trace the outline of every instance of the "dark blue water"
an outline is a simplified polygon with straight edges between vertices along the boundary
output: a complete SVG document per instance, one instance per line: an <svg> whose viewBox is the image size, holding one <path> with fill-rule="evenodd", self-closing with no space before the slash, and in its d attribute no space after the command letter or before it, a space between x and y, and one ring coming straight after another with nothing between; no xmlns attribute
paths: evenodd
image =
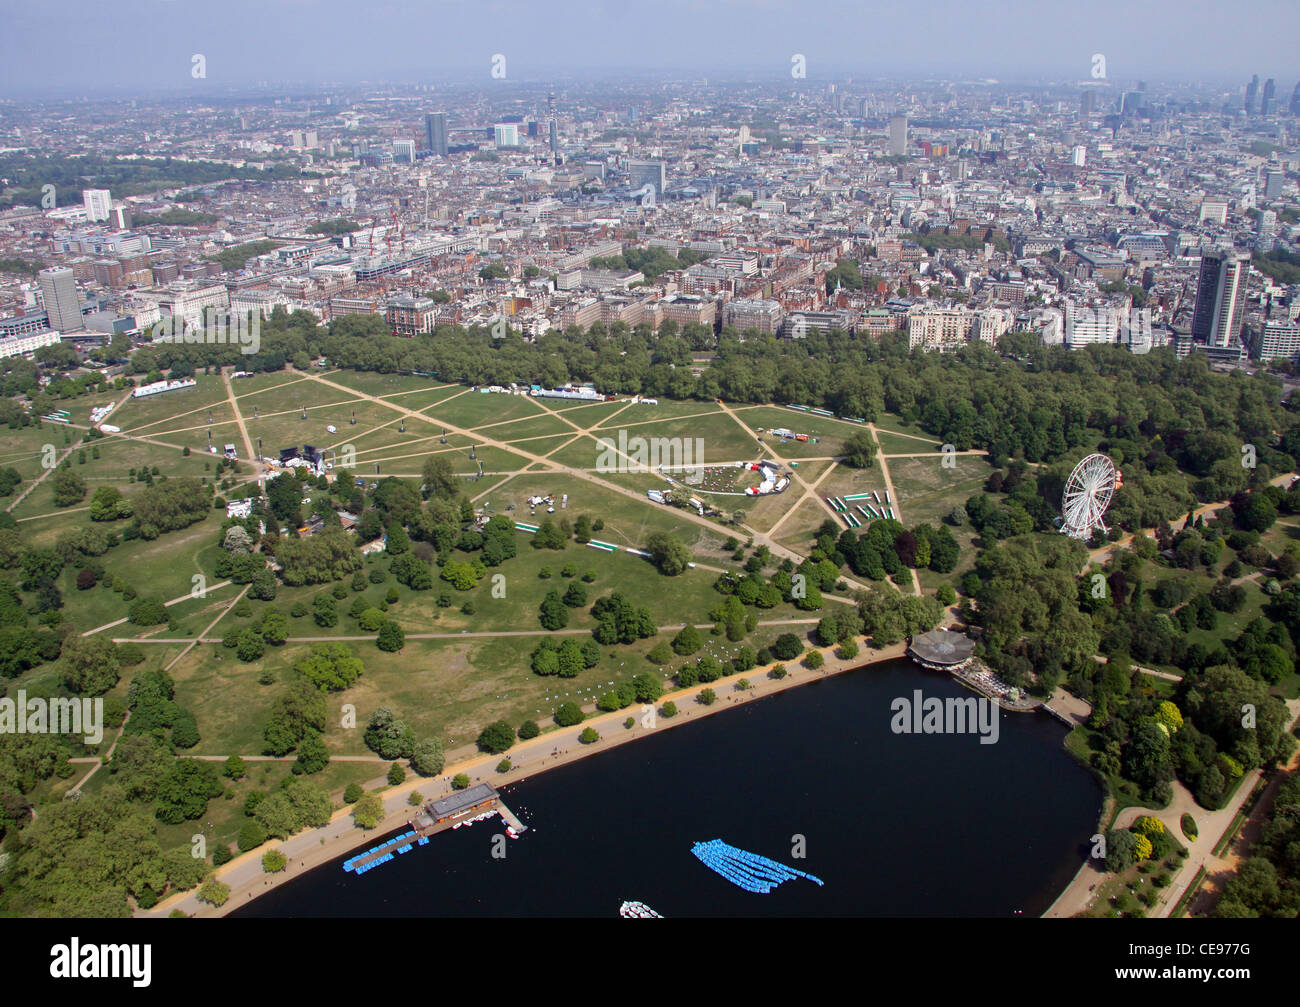
<svg viewBox="0 0 1300 1007"><path fill-rule="evenodd" d="M357 879L341 869L342 857L256 900L235 916L614 916L623 900L640 900L667 917L735 915L1036 916L1047 908L1076 871L1102 806L1100 786L1061 746L1066 728L1044 714L1001 714L999 742L982 746L975 735L896 735L890 731L890 702L920 687L927 698L971 695L949 679L897 661L826 678L636 742L505 788L502 797L531 829L519 840L506 840L506 858L492 859L492 838L503 831L498 818L443 834ZM704 866L689 852L694 842L717 838L823 878L823 888L803 880L788 881L766 895L745 893ZM791 856L795 836L805 837L806 858Z"/></svg>

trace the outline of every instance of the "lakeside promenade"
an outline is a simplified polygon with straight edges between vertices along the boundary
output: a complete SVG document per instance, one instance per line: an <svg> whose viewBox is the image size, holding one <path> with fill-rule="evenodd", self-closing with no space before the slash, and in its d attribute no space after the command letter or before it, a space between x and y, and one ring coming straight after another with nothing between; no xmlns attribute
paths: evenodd
<svg viewBox="0 0 1300 1007"><path fill-rule="evenodd" d="M499 788L684 723L691 723L748 702L840 673L906 657L906 642L881 649L869 648L852 659L836 658L832 648L823 649L824 666L813 671L796 662L787 663L787 677L777 680L766 676L773 664L726 676L716 682L668 692L655 703L656 711L670 700L678 706L676 717L656 716L655 727L642 727L639 703L620 711L590 716L579 725L551 730L530 741L519 741L505 754L487 755L468 745L449 753L443 775L410 779L395 787L381 786L385 816L375 829L362 830L353 823L351 805L336 810L328 823L281 841L272 840L214 870L218 879L232 890L224 906L216 907L197 899L197 889L172 895L149 910L136 910L135 917L161 918L178 909L190 916L219 917L250 904L259 896L353 850L373 845L376 838L402 826L417 810L408 803L409 794L418 790L427 801L452 794L451 778L464 772L473 783L485 782ZM282 851L290 863L284 871L273 874L263 872L261 856L272 848ZM588 726L600 733L600 741L583 745L577 737ZM702 689L712 688L718 699L708 707L695 701ZM505 774L494 771L502 758L510 758L513 768ZM751 688L737 692L735 686L742 679L750 680ZM623 727L629 716L635 720L632 728ZM488 834L498 831L489 824Z"/></svg>

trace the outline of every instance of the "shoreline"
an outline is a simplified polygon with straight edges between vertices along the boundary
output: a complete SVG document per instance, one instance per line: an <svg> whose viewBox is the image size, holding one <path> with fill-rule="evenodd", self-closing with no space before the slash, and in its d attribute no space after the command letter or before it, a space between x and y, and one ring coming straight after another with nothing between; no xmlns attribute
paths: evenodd
<svg viewBox="0 0 1300 1007"><path fill-rule="evenodd" d="M230 887L230 896L220 908L197 900L197 888L171 895L148 910L135 909L134 918L164 918L176 908L193 917L224 917L283 884L337 858L373 843L374 839L402 826L417 809L406 802L410 793L418 789L426 801L453 794L450 781L458 772L467 774L472 784L484 781L499 789L682 723L689 723L758 699L835 675L907 657L907 646L904 642L846 659L836 657L832 648L811 648L796 662L786 663L787 677L777 680L766 675L778 662L723 677L715 682L667 692L654 704L657 710L670 700L679 707L675 717L656 716L655 727L641 727L637 703L622 710L588 716L580 725L551 730L530 741L517 741L508 752L495 755L480 753L471 748L462 749L438 777L416 777L380 791L386 815L374 829L360 830L353 822L351 804L333 812L328 823L282 840L271 840L213 870L217 879ZM290 862L284 871L271 875L262 872L261 855L271 850L281 850ZM802 660L812 650L821 651L826 663L816 671L803 667ZM695 702L695 696L705 688L713 689L718 699L709 707ZM585 745L576 738L588 726L602 734L598 741ZM504 774L495 772L495 766L506 757L512 761L512 769ZM751 684L748 690L735 691L735 682L748 678ZM630 716L636 721L631 729L622 726Z"/></svg>

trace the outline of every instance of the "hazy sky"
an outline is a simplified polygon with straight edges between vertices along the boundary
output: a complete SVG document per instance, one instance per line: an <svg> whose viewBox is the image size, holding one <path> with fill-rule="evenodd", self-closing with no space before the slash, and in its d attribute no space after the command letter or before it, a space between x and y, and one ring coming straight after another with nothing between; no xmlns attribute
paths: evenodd
<svg viewBox="0 0 1300 1007"><path fill-rule="evenodd" d="M924 0L819 0L656 0L634 3L609 0L96 0L0 0L0 98L44 91L215 89L264 81L347 82L366 80L490 82L491 57L505 55L507 79L544 79L561 73L614 75L628 69L720 78L747 73L789 79L792 53L806 56L808 77L948 76L1085 79L1093 52L1105 54L1110 79L1244 81L1253 73L1277 78L1279 96L1288 95L1299 75L1300 0ZM206 57L206 79L191 77L193 54Z"/></svg>

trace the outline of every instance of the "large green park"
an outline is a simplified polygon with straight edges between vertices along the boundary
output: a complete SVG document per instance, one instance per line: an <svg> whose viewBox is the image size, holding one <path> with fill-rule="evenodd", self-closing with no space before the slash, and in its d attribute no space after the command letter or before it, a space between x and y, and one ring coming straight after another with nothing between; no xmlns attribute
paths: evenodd
<svg viewBox="0 0 1300 1007"><path fill-rule="evenodd" d="M0 663L8 695L102 697L108 728L98 745L52 736L22 747L0 736L0 823L16 869L13 906L31 912L123 911L196 881L182 848L199 824L218 859L319 822L321 815L406 772L437 777L452 757L682 689L836 648L841 656L893 645L943 621L971 628L982 660L1007 681L1043 699L1065 688L1094 710L1069 743L1122 804L1159 806L1184 785L1208 808L1229 800L1242 773L1286 756L1281 700L1297 695L1292 624L1300 630L1300 495L1288 488L1298 426L1264 377L1244 384L1156 354L1131 366L1164 370L1184 392L1132 380L1108 349L1020 364L979 347L946 361L819 336L803 347L722 336L707 367L696 366L682 337L661 333L658 364L633 332L603 334L624 355L585 357L575 334L481 352L483 336L452 330L433 340L400 340L339 325L324 334L298 317L272 320L269 355L239 369L219 355L177 359L174 349L140 348L123 374L86 371L39 390L29 363L10 367L11 399L0 413ZM47 871L33 853L62 830L124 816L150 833L138 876L90 886ZM1107 533L1081 543L1056 531L1061 484L1088 451L1105 451L1126 469ZM555 359L605 393L595 402L487 390L552 373ZM641 465L613 443L690 446L704 476ZM1268 708L1267 738L1240 738L1218 721L1224 704L1245 697ZM890 497L893 517L849 521L837 500ZM782 474L784 493L744 494L760 459ZM1147 723L1165 702L1188 726L1155 739ZM166 374L194 384L138 399L131 386ZM1258 440L1258 468L1232 467L1247 436ZM282 451L317 449L312 467L279 464ZM670 372L692 360L690 395ZM840 366L820 380L815 350ZM75 801L95 813L63 823Z"/></svg>

